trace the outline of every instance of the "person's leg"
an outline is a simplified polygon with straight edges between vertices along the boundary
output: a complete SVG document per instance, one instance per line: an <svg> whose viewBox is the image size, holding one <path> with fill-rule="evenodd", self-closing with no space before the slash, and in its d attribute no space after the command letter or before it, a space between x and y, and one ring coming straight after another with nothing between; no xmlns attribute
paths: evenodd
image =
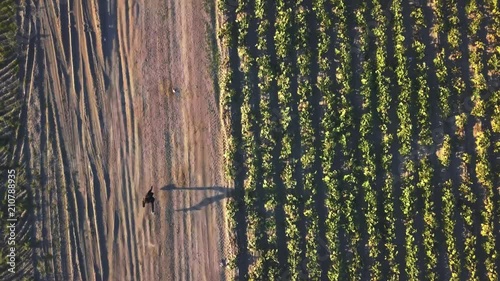
<svg viewBox="0 0 500 281"><path fill-rule="evenodd" d="M154 209L155 203L154 205L155 200L156 199L152 198L151 203L152 213L154 213Z"/></svg>

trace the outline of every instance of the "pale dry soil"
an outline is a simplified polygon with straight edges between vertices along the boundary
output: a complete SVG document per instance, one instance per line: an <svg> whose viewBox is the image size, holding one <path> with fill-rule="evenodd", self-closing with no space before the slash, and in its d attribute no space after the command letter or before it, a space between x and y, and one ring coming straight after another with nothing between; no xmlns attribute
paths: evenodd
<svg viewBox="0 0 500 281"><path fill-rule="evenodd" d="M210 20L202 0L39 0L26 3L20 14L26 35L33 39L26 45L22 87L28 101L27 116L28 136L23 144L35 179L40 182L33 186L35 206L33 212L34 226L33 236L41 242L34 255L36 280L231 280L230 272L219 264L229 251L225 212L225 205L230 191L223 173L223 130L210 72L206 28ZM157 201L155 213L142 206L141 199L152 185ZM172 94L172 88L178 88L180 93Z"/></svg>

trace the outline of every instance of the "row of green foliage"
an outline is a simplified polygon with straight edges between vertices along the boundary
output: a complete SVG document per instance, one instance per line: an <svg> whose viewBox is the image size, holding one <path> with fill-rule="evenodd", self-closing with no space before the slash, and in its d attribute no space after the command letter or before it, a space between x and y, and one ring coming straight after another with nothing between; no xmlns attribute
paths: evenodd
<svg viewBox="0 0 500 281"><path fill-rule="evenodd" d="M373 109L376 102L372 97L372 93L376 86L376 54L367 56L361 62L361 84L359 93L362 99L360 125L359 129L360 133L360 141L358 145L358 149L361 153L361 162L358 168L358 177L363 178L361 185L366 205L364 214L368 238L368 252L370 260L370 279L374 280L378 280L382 279L381 272L381 266L379 257L381 250L379 246L382 237L378 226L380 218L377 213L377 194L375 187L377 177L376 173L374 133L373 126L375 118ZM370 37L373 33L372 27L366 23L372 21L373 14L367 14L368 8L365 2L356 17L357 25L361 27L362 32L360 36L359 48L360 52L369 54L369 44L376 39ZM377 10L372 8L372 12L377 16ZM373 1L372 5L378 5L377 1Z"/></svg>
<svg viewBox="0 0 500 281"><path fill-rule="evenodd" d="M442 205L442 228L445 239L448 258L447 261L447 267L451 274L453 280L460 278L461 270L457 240L454 234L456 213L455 206L456 199L453 193L453 186L452 181L448 175L441 179L441 185L442 191L441 195ZM450 117L451 113L450 98L451 93L449 79L451 76L449 72L451 68L446 56L447 52L444 47L436 51L436 55L432 61L436 70L436 75L438 86L440 118L444 120ZM440 167L444 170L449 169L451 152L452 152L451 143L451 136L443 131L443 140L440 145L434 144L440 150L437 156L440 163ZM443 1L436 1L436 10L433 10L436 19L432 28L437 37L436 40L443 38L446 31L447 23L446 25L447 18L442 12L445 8Z"/></svg>
<svg viewBox="0 0 500 281"><path fill-rule="evenodd" d="M286 232L288 256L288 275L290 279L297 279L299 274L300 266L300 262L299 241L300 237L298 225L300 218L300 214L298 208L300 199L294 190L297 188L297 181L294 176L294 172L296 168L297 162L292 156L292 149L291 144L294 138L294 134L291 115L291 111L293 104L291 92L291 88L292 66L290 58L292 58L293 46L290 34L292 34L294 18L291 1L280 0L276 1L276 10L277 10L274 39L275 43L277 60L279 64L279 71L277 76L278 98L280 106L279 115L281 118L281 126L283 130L282 146L280 154L280 160L283 166L281 177L286 189L284 209L286 216Z"/></svg>
<svg viewBox="0 0 500 281"><path fill-rule="evenodd" d="M257 32L258 40L256 49L259 54L257 58L258 72L258 86L260 94L260 103L259 103L261 115L259 123L260 127L262 155L262 173L263 179L262 188L265 196L264 209L266 213L273 213L276 208L278 197L282 198L277 192L277 183L275 180L274 174L278 167L273 167L273 149L277 144L276 138L278 134L279 124L271 105L271 96L272 86L276 79L276 69L271 66L271 54L267 46L268 42L266 37L269 31L270 24L267 18L266 8L269 3L264 0L255 0L255 15L258 22ZM278 254L277 249L278 240L276 224L273 217L265 215L265 224L267 235L267 248L266 257L267 275L273 279L277 279L281 273L275 258Z"/></svg>
<svg viewBox="0 0 500 281"><path fill-rule="evenodd" d="M329 74L335 71L333 64L328 57L331 51L334 38L331 38L328 31L337 28L340 39L340 34L345 31L345 18L343 14L344 4L342 1L323 0L315 2L315 9L318 13L319 36L318 41L318 60L320 73L317 83L318 90L323 93L324 111L321 121L321 126L324 130L321 159L324 167L323 180L327 194L325 200L325 204L328 209L328 214L326 220L326 242L330 251L330 258L332 265L329 270L328 274L329 280L338 280L343 276L340 271L341 261L344 257L339 250L339 240L340 214L341 210L340 205L339 174L338 169L334 169L333 164L336 160L340 134L336 129L338 125L338 113L336 109L337 96L334 87L334 83ZM337 13L333 19L325 11L325 5L333 5L337 7Z"/></svg>

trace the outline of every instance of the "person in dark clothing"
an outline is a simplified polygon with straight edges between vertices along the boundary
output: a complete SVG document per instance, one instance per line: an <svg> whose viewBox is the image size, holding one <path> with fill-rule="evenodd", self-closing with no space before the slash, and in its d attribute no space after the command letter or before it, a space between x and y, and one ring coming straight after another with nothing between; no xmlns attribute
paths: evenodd
<svg viewBox="0 0 500 281"><path fill-rule="evenodd" d="M151 203L152 207L152 213L154 213L154 203L155 199L152 190L153 190L153 186L151 186L151 187L147 194L144 198L142 202L143 203L143 207L145 207L146 203Z"/></svg>

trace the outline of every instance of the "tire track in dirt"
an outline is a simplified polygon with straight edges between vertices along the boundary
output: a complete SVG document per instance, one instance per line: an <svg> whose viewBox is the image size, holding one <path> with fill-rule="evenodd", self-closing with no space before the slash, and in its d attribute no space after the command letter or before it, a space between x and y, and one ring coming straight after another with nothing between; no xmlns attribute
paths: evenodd
<svg viewBox="0 0 500 281"><path fill-rule="evenodd" d="M54 99L54 92L55 94L59 93L59 95L62 91L58 88L58 84L53 82L54 83L50 83L50 85L48 89L47 94L51 95L51 98ZM50 123L51 128L49 131L52 133L56 132L57 135L57 130L58 126L55 125L55 122ZM42 149L43 151L44 147L43 143L46 143L50 137L55 137L48 134L46 135L47 139L45 140L44 141L45 137L42 136L41 141L42 139ZM77 240L78 235L74 235L76 233L73 233L73 237L71 245L74 245L78 243ZM54 142L59 142L59 140L55 139L51 139L53 140L53 145L52 143L53 148L57 147L59 145L55 143ZM67 259L71 261L71 255L67 255L62 257L63 261ZM45 113L43 113L42 116L42 124L46 124L43 120L47 118ZM65 72L56 67L56 73L60 73ZM44 59L44 63L39 62L38 61L39 65L46 64L47 59ZM56 279L62 280L66 279L67 281L67 277L62 277L64 278L58 278ZM57 41L53 40L55 41L52 41L53 45L57 45ZM55 268L54 272L58 272L61 271L57 268ZM56 51L53 49L58 49L51 45L52 51ZM82 226L84 222L80 220L82 228L81 226L80 230L84 227ZM44 217L44 221L51 221L46 218L48 217ZM54 112L51 112L53 116L58 114ZM57 257L54 259L58 260L62 258L61 257ZM44 103L43 105L42 103L41 108L45 107ZM64 219L63 220L62 224L64 225L65 224ZM79 279L88 279L84 277L82 278ZM54 32L54 29L51 29L52 32ZM58 81L54 79L53 81L57 82ZM57 168L52 170L57 171ZM64 174L64 169L61 169ZM76 234L80 233L80 231L79 230ZM53 55L53 57L51 58L53 58L57 55ZM60 162L64 162L61 159ZM72 228L72 231L74 231L74 228ZM60 95L58 98L61 99ZM44 165L43 161L41 164ZM54 100L53 99L52 102L53 104ZM55 105L56 108L58 106L56 105ZM60 62L59 60L56 62ZM65 243L64 240L63 243ZM78 267L75 268L78 269ZM42 170L43 172L43 167ZM76 214L71 214L74 215ZM65 226L60 226L63 227Z"/></svg>
<svg viewBox="0 0 500 281"><path fill-rule="evenodd" d="M87 224L84 216L75 210L80 210L82 208L87 208L84 202L88 202L88 200L86 201L78 194L74 194L75 199L74 204L74 208L72 211L72 215L77 217L80 224L80 229L84 229ZM88 243L85 242L85 237L81 237L82 231L79 230L77 231L74 230L77 238L79 242L79 250L81 254L80 259L78 263L83 265L83 269L87 269L87 261L85 260L87 256L85 253L85 248L88 247ZM50 92L53 98L57 99L57 102L53 104L56 108L60 106L61 100L63 100L61 89L58 89ZM59 67L57 67L57 74L57 79L53 79L56 83L52 83L56 85L58 80L60 81L62 75L65 79L62 81L67 81L69 80L64 73L66 72ZM57 120L62 123L58 125L57 128L61 128L62 132L66 126L70 126L66 120L66 118L61 118L61 114L57 114ZM56 57L58 53L62 52L57 48L51 48L54 52L53 57ZM68 10L67 6L60 10L62 15L66 14ZM63 49L69 48L68 49L72 50L73 46L72 45L68 46L63 45ZM57 31L51 27L51 34L57 34ZM63 132L58 139L62 140L64 139ZM87 272L87 276L91 276L89 270L84 270ZM70 187L70 194L74 192ZM73 61L71 58L70 65L72 65ZM63 259L70 258L62 256ZM70 36L75 36L72 32ZM81 124L77 128L82 128ZM89 257L93 260L93 255ZM66 65L62 64L62 66L69 67ZM60 145L64 146L61 141ZM68 173L63 170L62 171L64 173ZM79 187L79 183L75 186ZM63 83L62 87L66 86ZM67 159L65 163L69 162ZM62 107L63 111L65 107ZM66 117L65 113L63 116Z"/></svg>
<svg viewBox="0 0 500 281"><path fill-rule="evenodd" d="M70 253L72 249L68 249L69 241L70 240L69 233L66 229L69 229L69 225L68 212L65 210L68 205L68 200L66 194L62 191L66 189L67 180L65 168L67 163L67 159L65 159L64 148L60 142L61 135L56 117L58 115L57 108L51 106L50 116L49 131L54 133L55 136L53 137L51 142L53 151L55 149L55 156L58 160L57 163L60 164L60 169L55 169L55 171L60 173L56 177L56 186L60 186L60 189L56 189L57 193L56 201L58 213L56 215L59 219L58 223L59 231L59 236L61 239L61 257L68 257L68 259L62 258L61 260L62 280L74 280L72 269L73 261L73 257ZM51 97L51 105L55 104L53 95ZM63 236L63 231L65 235Z"/></svg>
<svg viewBox="0 0 500 281"><path fill-rule="evenodd" d="M137 181L130 178L135 174L134 170L137 164L133 165L131 163L134 153L134 144L136 143L134 130L135 126L134 111L132 95L133 88L131 82L133 78L130 74L129 58L131 57L128 47L129 29L128 30L129 22L127 18L127 12L123 13L123 10L118 10L118 33L118 43L119 47L118 52L120 69L122 70L120 87L122 107L122 112L126 131L125 144L125 153L129 164L124 174L126 174L127 188L124 189L128 208L127 219L129 226L129 232L131 236L131 244L129 248L131 276L137 277L139 273L139 262L136 250L137 241L135 227L136 223L134 214L136 214L134 199L138 196L134 196L133 189ZM129 4L127 1L124 5L125 9Z"/></svg>

